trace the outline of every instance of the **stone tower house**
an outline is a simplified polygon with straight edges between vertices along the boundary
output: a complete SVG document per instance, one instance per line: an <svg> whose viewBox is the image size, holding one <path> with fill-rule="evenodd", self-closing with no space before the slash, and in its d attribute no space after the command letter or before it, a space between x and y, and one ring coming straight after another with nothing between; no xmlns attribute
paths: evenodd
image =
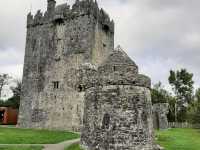
<svg viewBox="0 0 200 150"><path fill-rule="evenodd" d="M103 9L99 9L97 2L92 0L76 0L75 4L71 7L67 4L60 5L56 6L56 0L48 0L47 10L44 14L39 11L34 17L30 12L27 17L27 32L25 56L24 64L23 81L21 102L19 120L18 124L20 127L31 128L61 129L74 130L79 130L82 123L84 91L82 85L78 83L77 69L84 63L90 63L98 67L107 57L110 52L114 49L114 23L104 11Z"/></svg>

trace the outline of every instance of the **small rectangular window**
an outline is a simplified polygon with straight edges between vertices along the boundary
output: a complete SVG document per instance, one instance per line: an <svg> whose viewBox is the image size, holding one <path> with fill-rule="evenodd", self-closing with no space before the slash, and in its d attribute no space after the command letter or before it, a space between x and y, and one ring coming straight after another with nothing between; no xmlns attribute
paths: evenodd
<svg viewBox="0 0 200 150"><path fill-rule="evenodd" d="M53 85L54 89L59 89L59 81L55 81L54 83L53 81Z"/></svg>
<svg viewBox="0 0 200 150"><path fill-rule="evenodd" d="M117 67L115 66L113 66L113 71L116 71L117 69Z"/></svg>

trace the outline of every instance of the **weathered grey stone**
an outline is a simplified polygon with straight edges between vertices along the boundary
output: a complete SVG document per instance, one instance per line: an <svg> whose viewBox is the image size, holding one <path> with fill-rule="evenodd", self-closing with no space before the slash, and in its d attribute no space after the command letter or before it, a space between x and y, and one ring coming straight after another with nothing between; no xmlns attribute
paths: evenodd
<svg viewBox="0 0 200 150"><path fill-rule="evenodd" d="M169 104L167 103L157 103L159 104L154 104L153 107L153 121L154 127L155 129L159 129L163 130L164 129L168 129L168 122L167 115L169 112Z"/></svg>
<svg viewBox="0 0 200 150"><path fill-rule="evenodd" d="M22 91L20 111L18 126L22 127L31 128L63 129L72 130L79 130L82 123L83 109L84 91L82 88L80 76L78 71L80 66L85 63L90 63L97 67L103 62L114 48L114 23L104 11L98 7L97 3L93 1L76 1L72 8L67 4L56 6L55 0L48 0L48 5L47 10L44 14L39 11L34 17L30 12L27 17L27 31L26 46L24 66Z"/></svg>
<svg viewBox="0 0 200 150"><path fill-rule="evenodd" d="M81 144L87 150L152 150L155 148L153 140L153 126L150 89L151 83L150 78L143 75L138 74L138 67L119 46L114 51L114 23L105 12L103 9L99 9L96 1L88 0L76 1L72 8L66 4L56 6L55 0L48 0L47 11L43 14L39 10L35 16L29 13L27 19L27 34L23 78L22 91L19 120L19 127L32 128L59 129L79 131L82 125Z"/></svg>
<svg viewBox="0 0 200 150"><path fill-rule="evenodd" d="M81 136L81 143L83 148L87 150L154 150L153 137L153 128L152 113L150 88L150 79L147 77L138 74L138 68L135 64L123 51L118 49L113 51L105 62L101 65L99 67L97 71L94 75L94 77L88 75L88 78L96 78L96 80L90 80L90 82L97 81L97 84L91 84L91 86L86 89L85 98L84 111L83 126ZM112 58L112 61L109 59ZM146 83L148 80L148 84Z"/></svg>

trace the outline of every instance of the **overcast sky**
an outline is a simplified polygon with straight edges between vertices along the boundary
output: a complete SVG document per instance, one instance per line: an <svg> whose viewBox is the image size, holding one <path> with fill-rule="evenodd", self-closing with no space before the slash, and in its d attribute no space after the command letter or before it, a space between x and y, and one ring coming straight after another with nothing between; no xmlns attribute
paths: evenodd
<svg viewBox="0 0 200 150"><path fill-rule="evenodd" d="M198 87L200 82L200 22L200 0L98 0L99 5L107 11L114 20L116 25L115 32L115 46L120 45L138 65L141 73L144 73L152 78L153 83L160 81L168 86L167 78L168 78L170 69L174 69L187 68L190 72L194 73L194 79L196 82L196 87ZM43 12L46 8L46 0L7 0L1 2L0 9L0 73L8 73L15 77L20 78L22 75L25 46L26 28L26 16L30 10L34 13L40 8ZM57 4L68 2L69 4L73 4L73 0L57 0Z"/></svg>

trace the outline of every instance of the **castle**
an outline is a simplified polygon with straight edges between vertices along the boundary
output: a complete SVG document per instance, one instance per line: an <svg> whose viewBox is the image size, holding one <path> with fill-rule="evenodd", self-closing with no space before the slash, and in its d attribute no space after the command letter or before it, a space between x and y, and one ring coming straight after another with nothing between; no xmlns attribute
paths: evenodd
<svg viewBox="0 0 200 150"><path fill-rule="evenodd" d="M27 17L27 34L22 87L22 91L20 108L18 126L25 128L53 129L77 131L81 131L81 146L87 150L120 150L124 149L129 150L159 150L160 148L155 146L153 138L153 128L151 96L150 92L151 80L146 76L139 74L138 67L119 46L114 50L114 23L105 12L103 9L99 9L97 2L92 0L76 0L75 4L71 7L67 4L60 5L56 6L56 0L48 0L47 10L43 15L39 10L34 17L30 12Z"/></svg>
<svg viewBox="0 0 200 150"><path fill-rule="evenodd" d="M81 65L85 63L90 63L99 66L114 48L114 23L105 12L103 9L99 9L97 2L92 0L76 1L72 8L67 4L64 4L56 6L56 0L48 0L47 10L43 15L39 10L34 17L30 12L27 17L27 32L25 56L24 64L22 92L19 119L19 127L33 128L64 129L79 131L82 121L84 92L81 85L78 82L76 70Z"/></svg>

